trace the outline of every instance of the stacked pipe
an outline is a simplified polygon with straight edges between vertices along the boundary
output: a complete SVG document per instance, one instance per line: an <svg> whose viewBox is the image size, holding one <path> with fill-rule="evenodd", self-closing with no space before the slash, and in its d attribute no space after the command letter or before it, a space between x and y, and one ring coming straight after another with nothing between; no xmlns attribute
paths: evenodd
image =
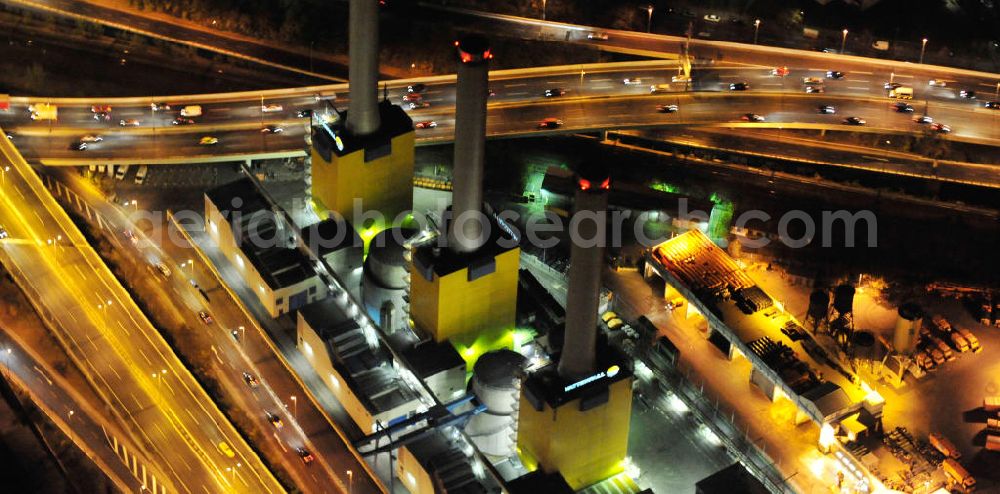
<svg viewBox="0 0 1000 494"><path fill-rule="evenodd" d="M474 252L486 242L483 233L486 221L482 211L486 125L486 112L488 93L488 77L489 61L492 57L488 40L479 36L468 36L455 43L459 63L457 73L453 187L452 214L452 226L448 228L448 245L453 251L461 253Z"/></svg>
<svg viewBox="0 0 1000 494"><path fill-rule="evenodd" d="M592 375L595 371L597 327L597 317L607 224L606 215L610 182L606 169L600 165L592 164L580 168L577 174L577 187L575 193L575 215L584 215L576 221L577 227L571 234L570 266L567 295L565 333L563 346L557 370L561 377L568 380L576 380Z"/></svg>
<svg viewBox="0 0 1000 494"><path fill-rule="evenodd" d="M349 79L350 99L347 117L347 129L355 135L364 136L376 132L380 126L380 117L378 105L378 80L379 70L378 47L378 16L379 0L350 0L349 9Z"/></svg>

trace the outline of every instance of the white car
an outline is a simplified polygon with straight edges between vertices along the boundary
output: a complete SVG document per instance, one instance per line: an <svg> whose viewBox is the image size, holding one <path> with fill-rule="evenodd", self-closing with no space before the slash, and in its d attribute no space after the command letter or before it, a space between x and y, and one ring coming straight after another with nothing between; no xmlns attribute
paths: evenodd
<svg viewBox="0 0 1000 494"><path fill-rule="evenodd" d="M607 33L603 32L590 32L587 37L591 40L607 40L609 39L609 35Z"/></svg>
<svg viewBox="0 0 1000 494"><path fill-rule="evenodd" d="M624 85L639 85L643 84L643 82L641 78L626 78L622 81Z"/></svg>
<svg viewBox="0 0 1000 494"><path fill-rule="evenodd" d="M942 80L931 79L930 81L929 79L928 85L934 87L946 87L946 82Z"/></svg>
<svg viewBox="0 0 1000 494"><path fill-rule="evenodd" d="M283 109L282 105L278 104L269 104L261 106L261 111L265 113L276 112L282 111Z"/></svg>
<svg viewBox="0 0 1000 494"><path fill-rule="evenodd" d="M721 21L721 17L717 15L713 14L708 14L703 17L703 19L710 22L717 23Z"/></svg>
<svg viewBox="0 0 1000 494"><path fill-rule="evenodd" d="M1 225L0 226L0 239L4 239L8 238L9 235L6 229Z"/></svg>
<svg viewBox="0 0 1000 494"><path fill-rule="evenodd" d="M156 265L156 267L164 277L170 277L172 273L168 266L164 263L159 261Z"/></svg>

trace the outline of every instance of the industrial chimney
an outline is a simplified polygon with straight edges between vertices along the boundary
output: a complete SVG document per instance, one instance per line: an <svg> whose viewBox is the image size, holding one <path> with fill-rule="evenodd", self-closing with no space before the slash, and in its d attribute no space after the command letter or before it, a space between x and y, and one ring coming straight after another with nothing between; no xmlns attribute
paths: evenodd
<svg viewBox="0 0 1000 494"><path fill-rule="evenodd" d="M457 75L452 214L451 226L448 230L448 245L454 251L460 253L473 252L484 244L483 227L486 222L482 212L486 124L486 112L488 93L488 67L492 54L487 40L479 36L468 36L455 43L459 63Z"/></svg>
<svg viewBox="0 0 1000 494"><path fill-rule="evenodd" d="M350 0L349 11L349 81L350 99L347 117L347 128L351 133L361 136L368 135L378 130L380 126L380 117L378 105L378 77L379 73L378 52L378 0Z"/></svg>
<svg viewBox="0 0 1000 494"><path fill-rule="evenodd" d="M575 192L575 215L586 214L592 217L578 219L576 232L571 231L571 246L564 341L558 366L558 373L563 379L572 380L584 378L595 372L598 303L602 270L607 221L606 214L610 181L607 171L602 165L589 164L579 169L577 175L577 188Z"/></svg>

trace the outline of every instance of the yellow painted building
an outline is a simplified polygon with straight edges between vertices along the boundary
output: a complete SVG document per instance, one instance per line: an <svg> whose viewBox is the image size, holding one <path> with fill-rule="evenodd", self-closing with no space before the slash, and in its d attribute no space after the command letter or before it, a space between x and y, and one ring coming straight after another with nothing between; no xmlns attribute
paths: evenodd
<svg viewBox="0 0 1000 494"><path fill-rule="evenodd" d="M551 368L529 377L522 389L518 423L518 451L522 461L529 470L541 469L548 473L559 472L574 490L579 490L622 472L627 449L632 398L632 376L624 371L604 371L576 383L563 383Z"/></svg>
<svg viewBox="0 0 1000 494"><path fill-rule="evenodd" d="M321 218L327 217L327 211L336 211L352 223L358 231L380 231L412 209L415 137L412 121L400 107L383 102L380 106L382 125L376 133L366 136L354 136L342 129L338 123L320 125L314 128L312 152L312 187L313 201ZM378 212L381 219L376 220L364 212Z"/></svg>
<svg viewBox="0 0 1000 494"><path fill-rule="evenodd" d="M482 252L478 261L466 263L435 259L422 262L420 252L415 256L411 271L411 288L410 299L411 317L418 328L428 333L437 341L451 341L466 358L470 352L477 355L494 348L510 348L513 343L511 336L515 323L520 248L515 248L494 254ZM447 251L445 256L455 256Z"/></svg>

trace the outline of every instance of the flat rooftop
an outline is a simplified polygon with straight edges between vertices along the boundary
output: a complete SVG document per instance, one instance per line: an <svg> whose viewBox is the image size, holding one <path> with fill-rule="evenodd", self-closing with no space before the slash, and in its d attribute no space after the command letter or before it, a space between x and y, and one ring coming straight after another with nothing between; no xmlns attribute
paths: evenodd
<svg viewBox="0 0 1000 494"><path fill-rule="evenodd" d="M230 224L239 247L249 261L272 290L288 287L304 281L316 275L308 258L294 247L290 237L294 227L285 224L282 216L271 210L269 202L250 178L243 178L209 190L205 194Z"/></svg>

